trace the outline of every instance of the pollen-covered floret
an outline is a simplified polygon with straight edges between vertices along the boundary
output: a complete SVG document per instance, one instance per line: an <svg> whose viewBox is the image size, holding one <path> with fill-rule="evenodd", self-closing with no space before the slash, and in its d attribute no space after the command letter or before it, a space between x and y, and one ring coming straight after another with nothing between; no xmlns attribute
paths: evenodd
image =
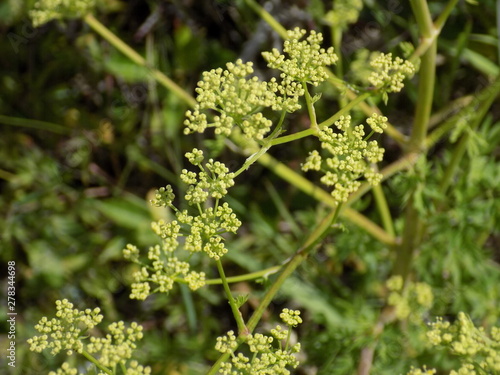
<svg viewBox="0 0 500 375"><path fill-rule="evenodd" d="M238 345L236 341L236 337L234 333L234 331L228 331L226 335L217 338L217 342L215 346L216 350L222 353L231 353L236 349Z"/></svg>
<svg viewBox="0 0 500 375"><path fill-rule="evenodd" d="M414 368L413 365L410 370L406 375L431 375L436 374L436 370L434 369L427 369L427 367L425 365L422 369L418 368Z"/></svg>
<svg viewBox="0 0 500 375"><path fill-rule="evenodd" d="M186 156L192 164L199 167L200 172L195 172L184 169L181 172L180 179L189 186L186 192L185 199L192 205L197 205L205 202L210 197L220 199L227 195L228 189L234 185L234 173L230 172L228 168L223 163L210 159L203 167L203 152L194 148L193 152L186 153Z"/></svg>
<svg viewBox="0 0 500 375"><path fill-rule="evenodd" d="M94 354L98 359L100 364L108 368L112 368L120 363L125 365L128 359L132 357L133 352L137 347L136 342L142 339L143 335L143 327L134 322L133 322L128 328L123 321L111 323L108 327L108 334L104 337L90 337L90 342L87 346L87 350L90 354Z"/></svg>
<svg viewBox="0 0 500 375"><path fill-rule="evenodd" d="M289 326L294 327L302 323L302 319L300 317L300 311L298 310L292 310L285 308L280 315L280 317L283 321L283 322Z"/></svg>
<svg viewBox="0 0 500 375"><path fill-rule="evenodd" d="M387 128L387 121L388 121L387 117L380 115L376 113L373 113L366 121L369 126L370 124L370 126L374 132L381 133Z"/></svg>
<svg viewBox="0 0 500 375"><path fill-rule="evenodd" d="M34 26L36 27L55 19L74 18L82 17L91 12L96 5L96 0L40 0L34 5L34 9L29 12Z"/></svg>
<svg viewBox="0 0 500 375"><path fill-rule="evenodd" d="M431 288L428 284L419 282L409 282L405 285L404 285L402 276L397 275L390 278L386 283L387 287L390 291L388 298L388 304L394 307L397 318L402 320L408 318L412 321L419 322L423 314L427 312L432 306L434 297Z"/></svg>
<svg viewBox="0 0 500 375"><path fill-rule="evenodd" d="M451 353L460 357L463 365L456 371L451 371L450 375L474 374L485 373L498 373L500 370L500 336L498 327L492 327L489 336L483 327L476 327L469 317L465 313L461 312L457 315L457 320L452 324L439 317L435 322L430 324L431 329L427 333L427 338L432 345L447 347Z"/></svg>
<svg viewBox="0 0 500 375"><path fill-rule="evenodd" d="M50 375L78 375L78 371L76 368L72 368L67 362L64 362L59 369L56 370L58 371L51 371L47 374Z"/></svg>
<svg viewBox="0 0 500 375"><path fill-rule="evenodd" d="M113 323L108 326L108 333L101 337L89 336L93 328L102 321L103 317L99 308L81 310L75 309L73 304L66 299L56 301L56 318L50 319L43 317L35 327L36 330L44 334L29 339L30 350L39 352L47 348L52 349L50 354L54 355L65 349L70 356L73 352L83 353L86 358L93 357L103 369L113 368L120 363L126 375L147 375L151 374L151 369L140 365L135 361L127 362L131 358L137 342L143 337L143 327L134 322L127 326L121 321ZM77 375L78 371L65 362L57 371L51 371L48 375Z"/></svg>
<svg viewBox="0 0 500 375"><path fill-rule="evenodd" d="M223 163L210 159L205 164L203 152L195 148L185 154L189 162L198 168L199 172L190 171L186 169L182 170L180 178L183 182L189 185L186 191L185 198L190 205L194 206L197 214L193 215L186 210L180 210L173 205L174 194L171 186L158 189L152 204L158 206L167 206L175 212L176 219L168 222L161 220L152 223L152 229L162 240L161 244L149 248L146 262L140 261L138 248L129 244L123 251L124 257L140 266L132 275L133 281L129 298L143 300L153 293L167 293L172 290L176 282L186 283L193 291L205 285L205 273L191 270L190 264L182 260L182 255L176 256L176 252L183 242L183 250L189 252L183 257L190 257L192 253L203 252L213 259L218 260L227 253L224 236L228 233L235 233L242 224L227 203L218 202L228 193L228 189L234 185L234 175ZM214 207L208 207L208 198L215 198Z"/></svg>
<svg viewBox="0 0 500 375"><path fill-rule="evenodd" d="M321 147L332 156L323 156L316 150L311 151L302 166L303 171L316 170L324 173L320 180L324 184L333 188L332 195L337 202L346 202L350 194L358 190L361 185L359 179L364 178L372 185L377 185L383 177L370 164L379 162L383 159L384 149L379 147L377 141L367 141L373 132L366 137L363 124L351 127L351 116L342 116L335 123L338 132L326 126L319 130L318 137L321 142ZM384 119L377 115L370 118L373 126L382 131Z"/></svg>
<svg viewBox="0 0 500 375"><path fill-rule="evenodd" d="M415 67L410 61L401 59L397 56L394 60L391 53L386 54L382 53L370 62L370 64L374 70L369 77L368 80L371 84L382 92L385 102L387 99L387 94L393 92L400 92L404 86L403 81L405 78L411 76L415 71Z"/></svg>
<svg viewBox="0 0 500 375"><path fill-rule="evenodd" d="M167 187L162 187L156 190L155 193L155 198L151 200L151 204L156 207L171 207L173 201L175 197L172 187L169 185L165 186Z"/></svg>
<svg viewBox="0 0 500 375"><path fill-rule="evenodd" d="M218 338L215 348L220 352L232 355L229 360L221 364L219 374L241 375L246 374L254 375L269 374L291 374L289 368L296 368L299 362L295 356L295 354L300 352L300 343L290 344L290 335L288 330L284 330L278 324L271 332L271 336L259 333L251 334L247 335L245 344L252 355L248 357L242 353L234 353L238 346L237 339L232 330L228 334ZM294 326L302 322L299 311L284 309L281 315L280 315L289 327Z"/></svg>
<svg viewBox="0 0 500 375"><path fill-rule="evenodd" d="M197 95L196 99L198 103L194 109L186 112L186 119L184 123L186 126L185 133L202 132L208 127L213 127L216 133L230 136L233 126L239 126L248 138L261 139L268 133L272 125L272 121L264 117L260 111L266 107L274 107L279 106L275 93L279 88L274 84L269 85L268 82L259 80L256 76L248 77L254 72L252 63L238 60L234 63L228 63L225 70L219 68L203 73L202 79L198 84L196 90ZM210 109L219 113L213 118L213 122L209 122L206 115L201 111L206 109Z"/></svg>
<svg viewBox="0 0 500 375"><path fill-rule="evenodd" d="M132 360L129 365L129 366L126 371L125 375L150 375L151 373L151 368L148 366L144 366L140 365L137 361L133 360Z"/></svg>
<svg viewBox="0 0 500 375"><path fill-rule="evenodd" d="M74 309L73 304L66 299L56 301L56 318L49 320L44 316L34 328L42 335L31 338L27 341L30 346L30 350L40 352L47 348L51 349L51 354L55 355L64 349L69 355L75 352L81 353L83 350L83 346L81 339L84 334L102 321L103 317L100 313L100 308L95 308L94 310L88 309L81 311Z"/></svg>
<svg viewBox="0 0 500 375"><path fill-rule="evenodd" d="M269 68L279 69L283 72L281 76L284 79L289 76L290 81L305 82L312 84L316 86L328 78L325 67L333 64L339 59L334 52L332 47L325 49L321 47L323 35L312 30L305 40L300 40L306 35L306 30L296 28L293 30L288 31L288 37L284 43L283 50L284 54L281 54L276 48L269 52L264 52L263 56L268 63Z"/></svg>

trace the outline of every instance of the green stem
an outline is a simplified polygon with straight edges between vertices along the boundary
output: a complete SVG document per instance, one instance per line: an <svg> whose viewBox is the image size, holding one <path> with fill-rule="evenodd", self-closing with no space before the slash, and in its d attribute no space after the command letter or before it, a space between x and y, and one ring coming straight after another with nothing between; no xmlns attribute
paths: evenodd
<svg viewBox="0 0 500 375"><path fill-rule="evenodd" d="M306 100L306 104L310 120L310 126L311 130L316 131L318 130L318 126L317 121L315 109L312 100L311 96L308 90L307 83L302 81L302 85L304 90L304 95Z"/></svg>
<svg viewBox="0 0 500 375"><path fill-rule="evenodd" d="M255 152L245 160L244 164L234 173L234 177L236 177L246 170L254 163L273 146L272 141L280 134L283 123L286 113L287 112L283 111L278 124L270 135L270 136L265 139L260 149L256 152ZM245 151L249 150L253 148L249 143L245 147ZM254 146L257 147L257 145Z"/></svg>
<svg viewBox="0 0 500 375"><path fill-rule="evenodd" d="M178 97L187 103L189 106L194 107L197 103L195 99L173 81L164 74L156 69L149 66L145 59L108 29L92 15L90 13L84 17L84 21L95 31L121 52L139 66L143 66L149 69L151 75L161 84L166 88L174 93Z"/></svg>
<svg viewBox="0 0 500 375"><path fill-rule="evenodd" d="M0 169L0 179L3 179L9 181L13 179L16 175L15 174L2 169Z"/></svg>
<svg viewBox="0 0 500 375"><path fill-rule="evenodd" d="M334 49L339 55L339 58L336 63L334 68L336 76L341 78L344 76L343 67L343 61L342 56L338 53L341 51L342 39L342 35L343 31L342 28L335 25L330 26L331 34L331 38ZM342 108L347 104L347 100L344 95L340 95L338 101L340 109Z"/></svg>
<svg viewBox="0 0 500 375"><path fill-rule="evenodd" d="M420 43L409 59L413 64L417 61L420 56L424 55L437 39L439 35L441 30L452 11L456 6L459 0L450 0L445 7L442 13L438 17L435 22L433 26L427 30L426 35L422 32L422 38ZM420 15L421 20L419 24L425 25L424 27L429 27L428 19L430 18L430 14L428 14L428 11L423 10L421 16ZM419 9L423 7L423 1L418 1ZM417 16L417 23L419 18Z"/></svg>
<svg viewBox="0 0 500 375"><path fill-rule="evenodd" d="M247 334L248 330L236 303L233 297L227 281L221 261L219 258L216 262L219 274L221 276L222 284L235 319L237 324L239 335Z"/></svg>
<svg viewBox="0 0 500 375"><path fill-rule="evenodd" d="M317 128L321 129L326 126L330 126L334 124L341 116L348 114L350 110L362 102L372 94L370 93L364 93L348 103L345 107L341 109L329 118L317 125ZM317 130L311 127L311 128L287 136L279 137L275 139L270 142L271 145L276 145L290 142L312 135L317 134Z"/></svg>
<svg viewBox="0 0 500 375"><path fill-rule="evenodd" d="M433 24L431 15L429 11L428 5L426 0L409 0L420 31L421 36L425 38L429 38L433 36L434 25Z"/></svg>
<svg viewBox="0 0 500 375"><path fill-rule="evenodd" d="M310 234L306 241L284 267L276 280L267 292L258 307L254 312L248 322L247 326L250 332L253 332L261 318L264 312L272 301L284 282L308 256L318 242L326 235L328 231L335 222L339 215L342 206L340 203L335 209L331 211L329 215L325 217L315 230Z"/></svg>
<svg viewBox="0 0 500 375"><path fill-rule="evenodd" d="M51 132L59 134L68 134L71 132L71 128L63 126L58 124L42 121L32 119L12 117L10 116L0 115L0 123L13 126L33 128Z"/></svg>
<svg viewBox="0 0 500 375"><path fill-rule="evenodd" d="M410 147L410 151L422 151L425 147L425 140L427 133L429 120L431 112L434 93L435 75L435 63L437 47L437 43L435 41L433 44L422 58L420 72L417 105L415 111L415 118L409 145Z"/></svg>
<svg viewBox="0 0 500 375"><path fill-rule="evenodd" d="M260 278L266 278L271 275L279 271L282 267L282 265L277 265L279 266L274 266L266 269L254 272L236 276L226 277L226 281L228 284L231 283L253 280ZM216 285L223 284L223 280L219 278L220 279L214 279L206 280L205 285Z"/></svg>
<svg viewBox="0 0 500 375"><path fill-rule="evenodd" d="M394 237L395 236L395 232L394 228L393 221L389 208L385 195L381 186L381 183L377 185L372 187L372 189L377 207L385 230L388 234Z"/></svg>
<svg viewBox="0 0 500 375"><path fill-rule="evenodd" d="M95 358L89 353L87 351L83 350L81 354L87 359L91 362L98 368L102 371L109 375L113 375L113 371L105 367Z"/></svg>
<svg viewBox="0 0 500 375"><path fill-rule="evenodd" d="M259 15L259 17L269 24L284 40L288 39L287 30L270 14L256 2L253 0L244 0L247 4L253 11Z"/></svg>
<svg viewBox="0 0 500 375"><path fill-rule="evenodd" d="M417 105L415 111L415 117L409 144L409 153L415 152L421 154L423 158L425 154L425 144L429 121L432 108L435 78L435 66L437 47L437 39L435 39L422 57L421 62L418 92ZM401 275L406 280L410 271L414 253L418 247L420 243L423 227L423 223L414 204L414 191L409 199L405 214L405 225L401 244L398 249L394 265L393 274ZM423 38L431 38L437 30L434 27L426 0L410 0L412 9L419 27L420 33Z"/></svg>
<svg viewBox="0 0 500 375"><path fill-rule="evenodd" d="M434 23L434 27L438 30L440 31L443 27L446 21L455 7L457 6L458 0L449 0L445 7Z"/></svg>

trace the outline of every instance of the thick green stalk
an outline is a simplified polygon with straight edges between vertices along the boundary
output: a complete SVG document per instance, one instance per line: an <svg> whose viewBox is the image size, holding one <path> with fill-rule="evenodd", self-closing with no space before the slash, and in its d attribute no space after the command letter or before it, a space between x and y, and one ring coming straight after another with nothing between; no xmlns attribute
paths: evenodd
<svg viewBox="0 0 500 375"><path fill-rule="evenodd" d="M415 111L415 117L409 144L410 152L423 152L425 148L425 139L427 135L429 120L432 108L432 104L434 95L435 73L435 64L437 47L437 43L435 41L433 44L422 58L421 61L417 105Z"/></svg>
<svg viewBox="0 0 500 375"><path fill-rule="evenodd" d="M196 105L196 100L167 76L163 73L149 66L146 60L134 50L120 39L95 18L93 15L89 14L84 17L84 21L95 31L121 52L138 65L148 68L152 76L165 87L171 91L178 97L184 101L190 106L192 107Z"/></svg>
<svg viewBox="0 0 500 375"><path fill-rule="evenodd" d="M437 47L437 39L434 39L429 48L422 57L420 71L417 103L414 122L410 139L408 152L415 153L425 154L425 144L429 121L432 108L435 78L435 66ZM413 255L420 243L423 225L422 221L414 204L413 196L411 196L406 207L405 218L405 225L401 244L398 249L394 266L393 273L403 276L405 280L410 272ZM433 25L431 17L426 0L412 0L411 5L419 27L422 38L431 38L436 30Z"/></svg>

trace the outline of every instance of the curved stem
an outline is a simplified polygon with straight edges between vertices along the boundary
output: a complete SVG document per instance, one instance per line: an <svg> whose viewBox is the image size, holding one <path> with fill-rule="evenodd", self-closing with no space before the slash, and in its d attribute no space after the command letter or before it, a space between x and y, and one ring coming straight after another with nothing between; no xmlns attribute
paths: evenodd
<svg viewBox="0 0 500 375"><path fill-rule="evenodd" d="M312 100L311 96L308 90L307 83L302 81L302 85L304 90L304 95L306 100L306 104L310 120L310 127L313 131L317 131L318 130L318 126L317 122L315 109Z"/></svg>
<svg viewBox="0 0 500 375"><path fill-rule="evenodd" d="M286 111L283 111L280 117L278 124L273 131L262 143L263 144L261 148L246 159L243 165L234 173L234 177L236 177L246 170L254 163L273 146L272 141L280 134L284 119L286 115ZM247 149L252 148L247 145L246 147Z"/></svg>
<svg viewBox="0 0 500 375"><path fill-rule="evenodd" d="M395 232L394 228L393 221L389 208L385 195L381 186L381 183L377 185L372 187L372 189L375 200L379 213L381 219L385 230L388 234L394 237L395 236Z"/></svg>
<svg viewBox="0 0 500 375"><path fill-rule="evenodd" d="M189 106L194 107L197 103L195 99L162 72L149 66L146 60L128 45L120 39L100 22L92 15L90 13L84 17L84 21L95 31L126 56L138 65L143 66L149 69L151 75L161 84L166 88L174 93L178 97L187 103Z"/></svg>
<svg viewBox="0 0 500 375"><path fill-rule="evenodd" d="M422 57L421 64L419 81L417 105L415 111L415 117L409 144L409 152L412 153L416 152L424 156L426 152L425 149L426 138L433 101L436 67L437 40L436 38ZM405 223L402 240L401 244L398 249L393 269L393 274L401 275L405 280L408 276L410 271L414 253L420 244L423 228L423 222L414 203L414 192L412 192L406 208L405 217ZM421 35L425 38L430 38L436 30L433 26L432 21L426 0L410 0L412 9L417 21Z"/></svg>
<svg viewBox="0 0 500 375"><path fill-rule="evenodd" d="M368 98L372 94L367 92L357 97L353 100L349 102L346 106L324 121L317 125L316 129L312 128L302 131L286 136L276 138L270 142L270 145L276 145L291 142L317 133L317 128L321 129L322 127L329 126L333 125L342 115L347 115L350 110Z"/></svg>
<svg viewBox="0 0 500 375"><path fill-rule="evenodd" d="M216 259L216 263L219 274L221 276L222 284L232 311L238 327L238 331L240 335L243 334L247 334L248 330L246 326L238 307L229 287L224 271L221 261Z"/></svg>
<svg viewBox="0 0 500 375"><path fill-rule="evenodd" d="M54 123L32 119L22 118L0 115L0 123L7 125L32 128L41 130L48 131L59 134L69 134L72 129L68 127Z"/></svg>
<svg viewBox="0 0 500 375"><path fill-rule="evenodd" d="M94 364L94 365L102 371L109 375L113 375L113 371L102 365L98 360L85 350L83 350L81 354L88 360Z"/></svg>
<svg viewBox="0 0 500 375"><path fill-rule="evenodd" d="M267 22L283 39L288 39L287 30L277 21L276 21L274 17L256 2L253 0L245 0L248 6L256 13L260 16L260 18Z"/></svg>
<svg viewBox="0 0 500 375"><path fill-rule="evenodd" d="M258 271L241 275L229 277L226 277L226 281L228 284L237 282L253 280L261 278L266 278L271 275L279 271L283 267L282 265L278 265ZM223 280L219 278L220 279L216 279L206 280L205 285L214 285L223 284Z"/></svg>

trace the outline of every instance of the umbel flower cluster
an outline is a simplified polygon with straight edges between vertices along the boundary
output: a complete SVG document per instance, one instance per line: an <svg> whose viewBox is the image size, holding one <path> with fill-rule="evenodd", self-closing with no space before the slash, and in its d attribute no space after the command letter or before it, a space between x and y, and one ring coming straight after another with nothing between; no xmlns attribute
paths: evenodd
<svg viewBox="0 0 500 375"><path fill-rule="evenodd" d="M384 102L387 102L388 98L388 93L396 92L400 92L404 86L403 81L406 77L411 76L415 71L415 67L410 61L401 59L402 58L397 57L393 60L391 52L387 54L382 53L370 61L370 65L374 70L368 78L368 81L376 88L377 88L382 95Z"/></svg>
<svg viewBox="0 0 500 375"><path fill-rule="evenodd" d="M239 60L234 63L225 64L227 69L218 68L204 73L196 89L198 103L194 109L186 112L185 133L202 132L209 127L213 127L216 134L230 135L234 126L238 126L247 138L258 140L262 140L272 127L272 121L263 115L263 110L268 109L279 111L293 112L301 108L299 98L305 94L304 84L308 83L316 86L327 78L327 74L324 68L336 62L338 58L331 47L326 50L320 46L323 39L321 33L312 32L305 40L299 40L307 34L305 30L297 28L288 32L288 38L284 43L283 54L276 49L262 54L269 67L281 70L280 81L273 77L270 81L261 81L257 76L251 76L254 72L252 63ZM217 114L210 123L204 110L214 110Z"/></svg>
<svg viewBox="0 0 500 375"><path fill-rule="evenodd" d="M186 210L179 210L173 203L175 196L170 185L157 190L152 204L158 207L168 207L175 212L176 219L168 223L162 220L152 223L153 230L162 240L162 244L151 247L148 252L149 263L145 263L141 261L138 247L129 244L123 252L125 258L141 266L139 270L133 274L134 281L130 298L144 300L153 292L168 293L173 287L175 282L186 283L193 291L205 285L205 273L190 270L190 264L185 261L181 261L175 254L180 244L180 238L184 239L182 248L187 252L187 258L196 253L203 252L213 259L218 261L228 251L224 243L224 235L228 233L236 233L241 224L227 203L221 204L219 200L227 194L229 188L234 185L234 176L223 163L210 159L207 163L203 163L204 159L203 152L195 148L190 152L186 153L186 157L191 164L199 169L199 173L184 169L181 173L181 180L188 185L184 198L193 207L196 214L192 215ZM210 199L215 201L212 207L208 205Z"/></svg>
<svg viewBox="0 0 500 375"><path fill-rule="evenodd" d="M310 152L301 168L305 171L313 170L324 172L321 183L334 188L331 195L339 202L345 202L351 193L355 192L362 183L358 180L363 177L372 185L377 185L383 177L372 168L372 163L380 162L383 158L384 149L379 147L377 141L367 141L373 133L382 133L387 125L387 118L374 113L367 121L372 129L371 133L366 135L364 125L351 126L351 116L341 116L339 120L334 123L339 132L335 132L332 128L324 127L319 130L318 137L321 142L321 146L329 155L324 157L316 150Z"/></svg>
<svg viewBox="0 0 500 375"><path fill-rule="evenodd" d="M96 6L96 0L40 0L34 5L34 9L30 11L30 16L32 19L33 25L36 27L55 19L74 18L79 18L86 15L88 13Z"/></svg>
<svg viewBox="0 0 500 375"><path fill-rule="evenodd" d="M143 336L142 327L134 322L128 328L122 321L113 323L108 326L108 333L103 337L89 336L92 329L103 320L99 308L82 310L75 309L73 304L66 299L56 301L56 318L48 319L44 316L34 328L42 335L32 337L27 341L32 351L39 352L46 349L51 349L51 354L55 355L62 351L66 351L67 355L71 355L75 352L91 358L99 364L101 370L105 368L113 371L118 365L127 370L125 375L146 375L151 373L150 368L139 365L136 361L129 361L132 357L133 352L136 348L136 344ZM66 362L55 372L50 372L49 375L75 375L79 373ZM98 375L105 375L105 372L99 372Z"/></svg>
<svg viewBox="0 0 500 375"><path fill-rule="evenodd" d="M238 346L237 339L233 331L229 331L226 335L218 338L215 346L216 350L223 354L227 353L231 355L230 360L222 364L219 373L226 375L244 375L281 374L286 375L291 373L288 367L295 368L300 364L294 355L300 351L300 343L292 345L290 341L291 329L301 323L300 311L296 310L283 309L280 317L288 328L283 328L280 324L271 330L271 335L266 335L258 333L248 335L246 341L250 353L250 357L240 352L236 354L235 351Z"/></svg>
<svg viewBox="0 0 500 375"><path fill-rule="evenodd" d="M449 375L500 374L500 327L492 327L488 336L483 327L476 327L469 317L465 313L461 312L457 315L457 320L452 324L439 317L436 322L430 324L431 329L427 334L428 339L432 345L448 348L454 355L460 356L463 365L456 371L451 371Z"/></svg>
<svg viewBox="0 0 500 375"><path fill-rule="evenodd" d="M416 323L421 322L423 314L427 312L432 307L434 299L432 289L428 284L420 282L408 282L403 286L404 282L402 276L398 275L390 278L386 284L390 292L388 298L388 304L395 307L395 314L398 319L403 320L408 318Z"/></svg>

